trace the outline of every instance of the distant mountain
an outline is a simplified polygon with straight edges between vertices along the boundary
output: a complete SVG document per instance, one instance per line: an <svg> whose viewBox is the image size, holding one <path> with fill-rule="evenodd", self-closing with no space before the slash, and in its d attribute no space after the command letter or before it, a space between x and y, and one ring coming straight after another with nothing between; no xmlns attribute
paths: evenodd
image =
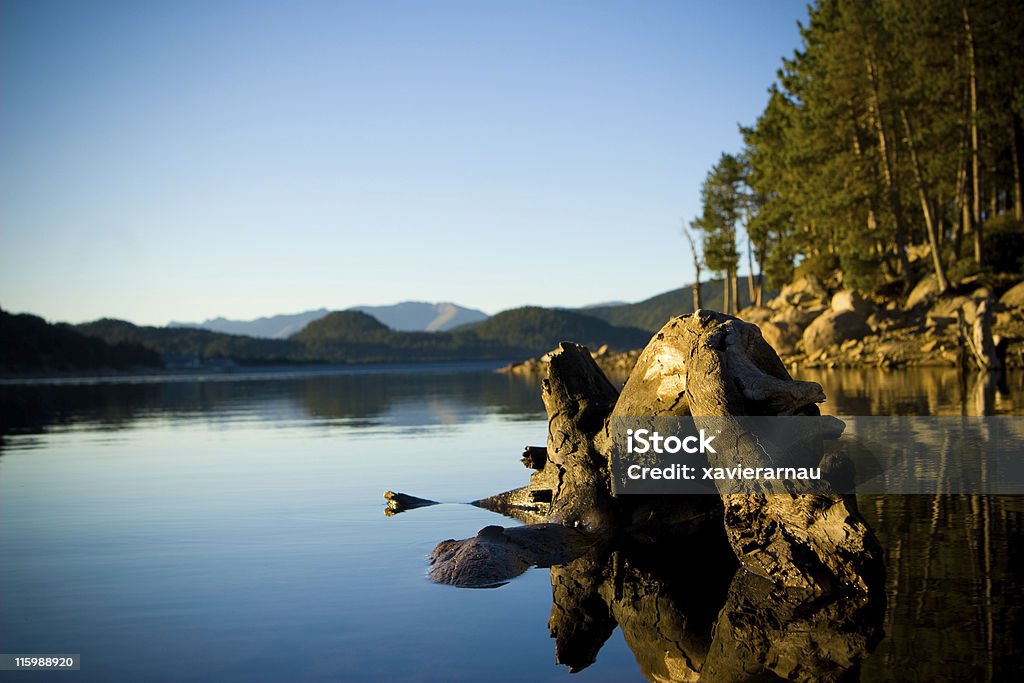
<svg viewBox="0 0 1024 683"><path fill-rule="evenodd" d="M533 354L545 352L553 348L561 341L570 341L584 344L593 350L604 344L619 350L642 348L650 340L651 334L641 329L612 325L596 317L578 312L537 307L524 307L501 312L483 322L461 328L455 332L470 332L482 339L500 341L512 346L523 348Z"/></svg>
<svg viewBox="0 0 1024 683"><path fill-rule="evenodd" d="M193 327L145 327L118 320L105 319L76 326L50 325L35 316L13 316L0 311L0 370L19 372L36 367L42 371L164 364L169 367L205 367L228 361L244 364L309 363L368 363L519 359L544 353L563 341L579 342L595 350L603 344L619 350L642 348L669 318L692 311L692 289L685 287L633 304L595 306L577 310L522 307L490 316L450 304L409 303L331 312L322 310L250 321L213 320L202 324L235 330L256 327L265 335L289 334L284 339L231 334ZM718 280L703 284L704 303L710 308L721 308L722 282ZM375 310L393 316L383 321L364 311ZM447 329L469 316L474 322ZM746 288L741 286L741 304L747 305ZM409 331L394 329L394 325L420 328Z"/></svg>
<svg viewBox="0 0 1024 683"><path fill-rule="evenodd" d="M51 324L36 316L25 314L11 314L0 310L0 373L13 372L21 373L117 370L164 367L159 354L137 344L125 342L112 344L83 334L66 324Z"/></svg>
<svg viewBox="0 0 1024 683"><path fill-rule="evenodd" d="M581 307L575 310L586 310L594 308L609 307L627 305L629 302L618 300L611 301L607 301L589 304ZM572 308L567 310L573 310Z"/></svg>
<svg viewBox="0 0 1024 683"><path fill-rule="evenodd" d="M200 323L169 322L167 328L183 328L202 329L227 334L274 339L284 339L300 331L311 322L323 317L329 313L328 309L322 308L293 314L284 314L258 318L253 320L233 320L220 317L206 320Z"/></svg>
<svg viewBox="0 0 1024 683"><path fill-rule="evenodd" d="M618 305L592 306L577 310L589 316L599 318L613 325L639 328L652 332L658 331L670 318L693 312L692 286L688 285L682 288L663 293L637 303ZM706 308L723 310L723 281L719 279L702 283L702 305ZM739 297L741 309L751 304L746 279L741 279L739 285ZM773 294L765 291L764 300L767 301Z"/></svg>
<svg viewBox="0 0 1024 683"><path fill-rule="evenodd" d="M357 306L348 310L357 310L369 314L392 329L399 331L427 331L432 332L449 330L464 325L488 319L488 315L481 311L464 307L451 303L433 303L413 301L408 301L386 306Z"/></svg>
<svg viewBox="0 0 1024 683"><path fill-rule="evenodd" d="M484 312L450 303L434 303L410 301L386 306L359 306L348 309L369 314L391 329L401 331L442 331L483 320L489 317ZM324 308L299 313L275 315L249 320L234 320L221 317L206 320L200 323L170 322L167 327L200 329L227 334L273 339L285 339L301 331L309 324L326 316L330 311Z"/></svg>

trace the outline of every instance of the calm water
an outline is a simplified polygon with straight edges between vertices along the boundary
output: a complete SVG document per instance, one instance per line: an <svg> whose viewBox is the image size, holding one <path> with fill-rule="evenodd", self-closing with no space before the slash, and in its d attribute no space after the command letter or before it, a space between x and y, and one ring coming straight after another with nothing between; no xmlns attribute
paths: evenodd
<svg viewBox="0 0 1024 683"><path fill-rule="evenodd" d="M557 663L548 624L552 598L551 571L538 568L496 590L463 590L432 584L425 577L425 557L440 539L469 537L484 525L516 523L461 503L524 484L528 473L518 461L523 446L544 444L546 424L537 386L478 364L353 370L334 374L229 376L110 384L0 385L0 653L82 653L82 672L17 674L17 680L142 681L309 681L566 680L571 674ZM886 548L888 600L878 627L847 672L853 679L1000 680L1019 674L1024 638L1020 555L1024 506L1016 497L862 497L859 506ZM955 374L867 372L802 374L824 384L832 413L848 414L993 412L1021 415L1024 397L1017 375L1004 386L960 385ZM643 648L643 623L614 630L593 663L572 680L628 681L673 674ZM388 488L452 503L386 518L381 493ZM685 593L694 587L668 585L663 591ZM695 622L694 630L710 633L711 623ZM643 575L645 564L637 558L630 567Z"/></svg>

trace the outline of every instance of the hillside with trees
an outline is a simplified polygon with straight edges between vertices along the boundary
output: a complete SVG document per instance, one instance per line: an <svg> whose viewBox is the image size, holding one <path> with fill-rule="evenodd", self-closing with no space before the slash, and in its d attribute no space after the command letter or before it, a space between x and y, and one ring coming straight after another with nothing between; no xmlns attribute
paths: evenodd
<svg viewBox="0 0 1024 683"><path fill-rule="evenodd" d="M27 314L12 314L0 309L0 373L34 373L92 371L118 371L136 369L161 368L163 364L159 354L138 344L125 341L110 343L82 334L66 324L51 324L36 316Z"/></svg>
<svg viewBox="0 0 1024 683"><path fill-rule="evenodd" d="M695 310L692 286L682 288L662 293L642 301L634 303L605 306L595 306L580 310L581 313L601 319L615 326L637 328L652 333L660 329L666 321L675 316L691 313ZM701 283L701 307L724 311L726 291L724 279L718 279ZM749 287L741 286L737 294L740 309L750 305L756 295L752 295ZM771 297L772 292L765 295Z"/></svg>
<svg viewBox="0 0 1024 683"><path fill-rule="evenodd" d="M895 0L868 3L851 0L824 0L809 8L809 21L801 27L802 47L782 65L764 111L753 125L741 128L745 146L736 154L723 154L702 185L702 213L690 223L703 245L703 260L709 270L724 275L736 293L736 272L746 258L752 278L774 289L792 280L796 269L823 279L838 271L844 287L894 297L907 294L924 275L934 275L940 294L968 276L1021 271L1024 248L1021 166L1024 97L1024 4L991 1Z"/></svg>
<svg viewBox="0 0 1024 683"><path fill-rule="evenodd" d="M613 325L588 311L585 313L536 307L522 307L502 312L480 323L457 329L457 333L474 335L481 340L504 343L523 349L531 349L533 353L550 350L561 341L575 341L595 349L606 344L613 349L624 350L643 347L649 341L651 334L647 330L628 325Z"/></svg>
<svg viewBox="0 0 1024 683"><path fill-rule="evenodd" d="M242 365L329 363L371 363L514 359L546 352L562 341L579 341L595 348L605 345L620 350L641 347L649 340L650 333L641 329L613 325L596 317L570 311L526 307L506 311L484 321L445 332L406 332L393 330L366 313L354 310L336 311L310 323L302 330L287 339L272 339L223 334L201 329L139 326L124 321L105 319L76 326L75 330L91 340L110 345L127 345L144 350L169 367L203 367L226 361Z"/></svg>

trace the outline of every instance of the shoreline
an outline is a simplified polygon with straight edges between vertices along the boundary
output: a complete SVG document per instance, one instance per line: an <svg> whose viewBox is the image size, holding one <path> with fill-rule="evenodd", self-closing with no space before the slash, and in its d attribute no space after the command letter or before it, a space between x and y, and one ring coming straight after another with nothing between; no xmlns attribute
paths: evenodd
<svg viewBox="0 0 1024 683"><path fill-rule="evenodd" d="M408 371L419 372L458 371L465 372L498 370L506 360L466 360L462 361L431 361L400 363L337 364L307 364L262 366L235 366L231 368L157 369L150 371L118 371L87 373L46 373L34 375L0 375L0 386L50 385L54 386L78 384L115 384L205 381L253 381L265 379L364 374L400 374Z"/></svg>

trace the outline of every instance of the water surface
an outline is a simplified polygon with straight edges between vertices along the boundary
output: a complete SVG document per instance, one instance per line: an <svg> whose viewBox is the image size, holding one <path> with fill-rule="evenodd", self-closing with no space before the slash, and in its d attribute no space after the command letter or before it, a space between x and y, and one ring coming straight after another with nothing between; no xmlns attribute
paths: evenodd
<svg viewBox="0 0 1024 683"><path fill-rule="evenodd" d="M547 628L552 596L549 569L536 569L496 590L463 590L432 584L425 577L425 556L441 539L469 537L484 525L517 523L461 503L524 484L527 473L517 459L524 445L543 445L547 427L536 383L493 373L489 364L363 368L312 374L297 373L0 386L0 648L11 653L82 653L81 672L33 675L89 681L235 680L388 681L567 680L570 673L557 663ZM1021 501L1014 497L863 497L859 507L886 547L888 600L881 639L849 673L854 679L998 680L1018 672L1022 646ZM961 386L954 373L868 371L804 375L825 385L829 411L841 414L958 414L981 407L996 413L1021 414L1019 376L1003 386ZM572 680L643 681L636 657L617 628L591 665ZM388 488L452 503L386 518L381 493Z"/></svg>

